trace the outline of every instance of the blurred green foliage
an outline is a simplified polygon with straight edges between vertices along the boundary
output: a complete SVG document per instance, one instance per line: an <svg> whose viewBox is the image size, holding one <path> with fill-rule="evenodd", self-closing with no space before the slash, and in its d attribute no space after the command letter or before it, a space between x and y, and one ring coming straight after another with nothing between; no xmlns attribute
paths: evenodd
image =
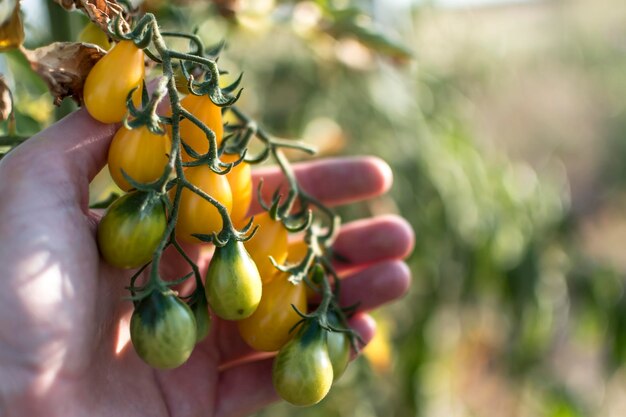
<svg viewBox="0 0 626 417"><path fill-rule="evenodd" d="M241 105L277 136L294 137L304 135L312 120L331 118L338 123L347 142L340 154L375 154L391 164L395 182L389 195L369 203L339 209L347 220L396 211L409 220L416 233L416 247L409 261L414 281L409 295L377 314L379 321L390 325L391 369L379 370L363 358L357 360L320 405L302 410L280 403L259 412L257 416L502 416L548 416L553 417L602 415L620 395L609 396L611 383L624 384L621 366L626 360L626 299L623 288L623 273L614 264L590 255L580 235L584 217L572 207L568 171L556 162L541 166L507 154L505 146L490 146L478 134L469 110L479 105L468 99L473 90L488 89L502 80L493 77L492 55L463 57L443 65L415 47L420 26L428 24L428 9L405 9L381 14L388 20L377 21L383 2L370 1L262 2L265 6L241 10L237 19L225 20L208 2L182 6L149 2L165 28L196 28L209 45L226 38L228 47L220 62L231 73L245 72ZM614 50L568 21L566 33L578 40L573 48L562 48L550 57L576 69L594 86L608 90L625 85L624 54L614 57ZM20 83L15 83L19 132L30 135L52 120L43 84L34 77L16 53L4 56L12 74L20 74ZM626 115L619 109L606 130L607 156L598 176L613 194L623 190ZM553 152L539 143L537 152L542 155ZM527 132L515 132L516 136L532 135L530 126ZM457 39L461 50L466 40ZM519 13L529 12L520 5Z"/></svg>

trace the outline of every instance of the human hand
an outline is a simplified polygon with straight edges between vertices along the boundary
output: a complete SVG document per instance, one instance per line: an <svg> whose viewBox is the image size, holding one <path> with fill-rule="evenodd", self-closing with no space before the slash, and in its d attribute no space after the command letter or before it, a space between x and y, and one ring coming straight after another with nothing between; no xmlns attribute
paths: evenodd
<svg viewBox="0 0 626 417"><path fill-rule="evenodd" d="M4 285L0 297L0 414L8 416L202 416L234 417L246 415L277 399L271 380L272 358L254 352L243 343L233 323L214 319L211 334L197 346L189 360L179 368L167 371L154 370L139 359L128 340L128 325L133 308L125 288L132 272L111 267L100 258L95 238L99 214L88 209L88 184L105 163L108 147L116 126L97 123L81 109L28 140L0 161L0 275ZM398 217L386 216L358 221L343 227L333 248L350 262L338 264L337 269L343 279L341 304L350 305L360 301L359 311L349 323L367 343L375 332L373 322L366 312L401 296L409 288L410 272L402 260L412 250L413 234L406 222ZM295 166L302 188L330 205L344 204L380 195L391 186L391 173L387 165L375 158L352 158L319 161ZM166 253L162 267L165 276L181 277L189 267L172 253ZM263 176L268 190L280 183L282 175L272 167L255 171L255 182ZM201 267L207 265L196 245L187 249ZM261 209L254 204L252 213Z"/></svg>

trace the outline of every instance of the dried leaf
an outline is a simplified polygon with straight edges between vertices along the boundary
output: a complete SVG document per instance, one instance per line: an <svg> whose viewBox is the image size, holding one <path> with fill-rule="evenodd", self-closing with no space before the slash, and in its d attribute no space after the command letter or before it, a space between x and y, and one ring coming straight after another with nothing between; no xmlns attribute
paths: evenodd
<svg viewBox="0 0 626 417"><path fill-rule="evenodd" d="M72 97L77 103L81 104L83 86L88 73L96 62L107 53L97 45L73 42L57 42L46 46L32 50L22 49L33 70L38 73L45 82L54 98L54 104L58 106L65 97Z"/></svg>
<svg viewBox="0 0 626 417"><path fill-rule="evenodd" d="M0 76L0 121L4 121L8 119L11 114L13 105L11 97L11 93L9 88L6 84L3 76Z"/></svg>
<svg viewBox="0 0 626 417"><path fill-rule="evenodd" d="M121 18L124 31L128 31L129 28L123 7L118 4L116 0L56 0L54 1L67 10L71 10L78 9L82 10L86 13L90 20L99 26L105 31L107 31L108 25L117 15Z"/></svg>

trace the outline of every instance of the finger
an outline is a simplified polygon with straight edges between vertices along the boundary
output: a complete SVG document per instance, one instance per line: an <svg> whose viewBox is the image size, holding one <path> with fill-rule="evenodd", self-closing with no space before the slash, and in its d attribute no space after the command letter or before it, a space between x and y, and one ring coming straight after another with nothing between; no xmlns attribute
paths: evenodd
<svg viewBox="0 0 626 417"><path fill-rule="evenodd" d="M215 340L217 345L217 349L220 354L219 365L220 370L229 368L249 361L268 357L268 352L257 352L248 345L246 343L239 334L237 322L231 321L218 320L216 324L218 327Z"/></svg>
<svg viewBox="0 0 626 417"><path fill-rule="evenodd" d="M93 119L84 108L69 115L25 142L16 152L43 160L51 156L60 157L61 168L66 168L70 174L84 178L89 182L102 168L105 164L109 145L113 135L120 126L112 124L103 124Z"/></svg>
<svg viewBox="0 0 626 417"><path fill-rule="evenodd" d="M414 235L413 230L407 221L398 216L392 215L379 216L381 217L360 220L349 223L343 226L333 246L333 253L335 257L334 263L338 272L343 274L347 272L386 260L406 258L412 251L414 246Z"/></svg>
<svg viewBox="0 0 626 417"><path fill-rule="evenodd" d="M303 190L329 205L339 205L366 199L382 194L388 190L392 182L392 172L388 165L380 159L373 157L354 157L350 158L337 158L297 164L293 167L298 181ZM284 196L288 192L284 176L278 167L264 167L253 171L253 181L257 191L259 182L263 179L262 195L266 202L271 202L273 192L280 186ZM262 208L255 196L249 213L254 214L261 212Z"/></svg>
<svg viewBox="0 0 626 417"><path fill-rule="evenodd" d="M349 319L348 323L351 328L358 333L363 343L360 348L362 348L370 342L374 336L376 329L376 323L374 319L368 314L363 312L359 312Z"/></svg>
<svg viewBox="0 0 626 417"><path fill-rule="evenodd" d="M219 376L217 399L215 417L230 417L245 416L279 399L273 387L272 378L272 368L273 358L248 363L222 371Z"/></svg>
<svg viewBox="0 0 626 417"><path fill-rule="evenodd" d="M397 260L380 263L358 272L341 280L341 285L340 304L344 306L349 306L358 304L358 309L362 311L368 311L395 300L403 296L409 290L411 279L411 274L407 265L404 262Z"/></svg>

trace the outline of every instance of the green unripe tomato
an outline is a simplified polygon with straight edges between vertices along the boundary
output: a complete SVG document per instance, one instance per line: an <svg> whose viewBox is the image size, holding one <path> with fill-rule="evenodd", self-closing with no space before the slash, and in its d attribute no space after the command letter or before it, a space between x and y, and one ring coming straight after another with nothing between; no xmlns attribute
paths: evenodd
<svg viewBox="0 0 626 417"><path fill-rule="evenodd" d="M274 360L272 376L274 386L278 394L285 400L294 405L301 406L309 406L317 403L323 399L330 390L333 380L333 368L328 353L326 343L326 332L321 329L317 323L310 323L301 328L299 334L282 347Z"/></svg>
<svg viewBox="0 0 626 417"><path fill-rule="evenodd" d="M334 380L339 379L345 371L349 362L350 356L350 342L348 337L345 333L337 332L328 332L327 337L327 347L329 356L333 369Z"/></svg>
<svg viewBox="0 0 626 417"><path fill-rule="evenodd" d="M346 333L329 331L327 334L327 346L328 352L333 368L334 380L336 381L342 376L346 369L350 359L350 353L351 349L349 336ZM329 324L335 328L343 328L335 312L329 312L328 317Z"/></svg>
<svg viewBox="0 0 626 417"><path fill-rule="evenodd" d="M97 234L97 239L100 251L105 261L114 266L122 268L135 268L141 266L150 261L154 252L162 238L167 226L167 220L164 205L158 200L149 199L147 192L135 191L118 198L109 208L99 223Z"/></svg>
<svg viewBox="0 0 626 417"><path fill-rule="evenodd" d="M130 327L131 340L138 355L141 359L154 368L165 369L175 368L183 364L191 354L196 342L196 323L192 310L170 290L155 290L139 302L135 309L131 318Z"/></svg>
<svg viewBox="0 0 626 417"><path fill-rule="evenodd" d="M219 318L229 320L240 320L250 316L256 309L261 299L262 289L262 282L257 267L246 250L242 242L232 239L222 247L217 247L209 266L206 276L206 282L205 287L207 299L212 309Z"/></svg>

